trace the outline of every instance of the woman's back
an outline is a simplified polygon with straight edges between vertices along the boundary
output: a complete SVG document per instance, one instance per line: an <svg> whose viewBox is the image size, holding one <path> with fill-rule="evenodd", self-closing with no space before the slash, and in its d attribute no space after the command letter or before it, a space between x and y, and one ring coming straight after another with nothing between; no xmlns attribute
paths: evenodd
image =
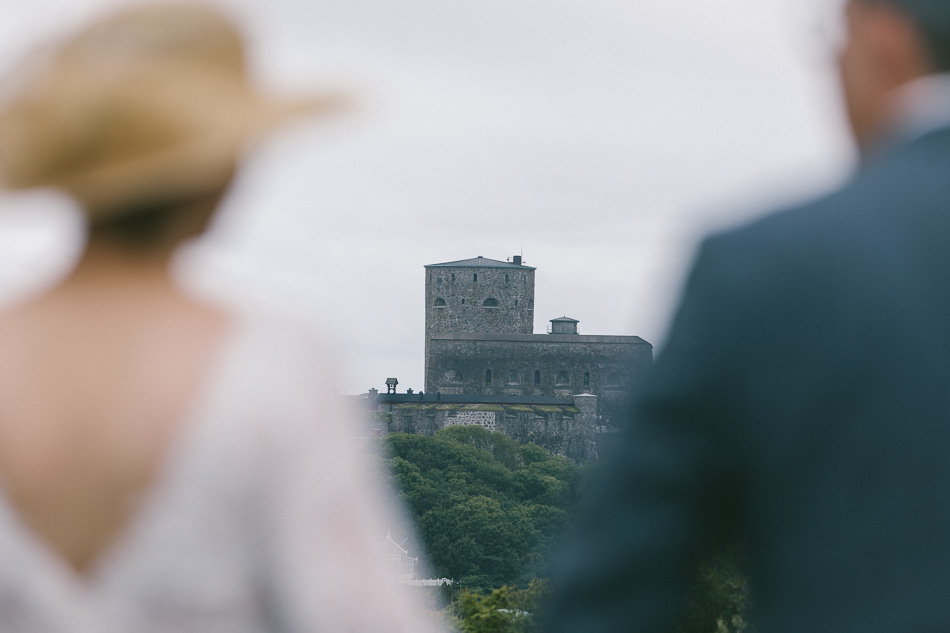
<svg viewBox="0 0 950 633"><path fill-rule="evenodd" d="M143 279L135 272L118 270L104 278L86 281L80 272L59 289L0 318L0 474L5 499L34 534L79 573L84 573L119 535L135 510L135 501L150 487L191 404L198 398L229 322L219 311L183 298L163 278Z"/></svg>
<svg viewBox="0 0 950 633"><path fill-rule="evenodd" d="M389 631L411 633L430 630L414 597L398 587L387 571L378 550L388 523L372 460L367 459L338 397L331 392L332 373L324 353L304 331L268 317L238 312L226 328L197 397L178 413L177 427L163 438L161 422L150 427L158 432L150 438L118 433L119 438L73 439L42 444L66 456L68 467L55 466L51 472L66 487L58 495L91 494L95 505L128 511L111 522L93 522L85 515L101 508L57 501L57 494L39 495L53 521L80 521L88 537L120 526L81 575L19 518L6 496L0 497L0 630L6 632L172 633L186 630L235 633L338 631ZM153 460L147 473L132 463L140 456ZM91 447L95 454L79 460L69 455ZM145 443L149 438L165 445L152 452ZM36 469L31 484L47 477ZM128 485L138 476L139 489ZM104 496L94 489L109 486Z"/></svg>

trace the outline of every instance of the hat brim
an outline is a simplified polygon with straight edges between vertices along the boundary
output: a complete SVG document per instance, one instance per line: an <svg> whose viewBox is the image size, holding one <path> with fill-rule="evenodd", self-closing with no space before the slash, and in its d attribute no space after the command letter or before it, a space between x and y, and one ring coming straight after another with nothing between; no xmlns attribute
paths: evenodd
<svg viewBox="0 0 950 633"><path fill-rule="evenodd" d="M207 121L190 136L170 145L157 148L137 156L82 167L58 176L55 185L67 191L80 202L91 219L113 215L141 205L182 201L217 193L227 187L243 154L266 134L291 121L341 109L344 99L337 96L326 96L283 100L249 99L240 105L233 101L221 108L218 115Z"/></svg>

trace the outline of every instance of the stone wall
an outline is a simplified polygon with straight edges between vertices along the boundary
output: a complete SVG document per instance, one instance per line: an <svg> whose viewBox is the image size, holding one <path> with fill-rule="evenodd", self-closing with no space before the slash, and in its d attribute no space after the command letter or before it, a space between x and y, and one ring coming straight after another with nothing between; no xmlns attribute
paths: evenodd
<svg viewBox="0 0 950 633"><path fill-rule="evenodd" d="M449 332L529 333L533 332L534 312L535 268L482 258L455 263L430 265L426 267L425 297L426 304L425 315L426 356L428 359L428 342L432 336Z"/></svg>
<svg viewBox="0 0 950 633"><path fill-rule="evenodd" d="M426 269L426 335L430 336L447 332L490 332L529 333L533 332L534 290L535 269L527 266L461 266L435 265Z"/></svg>
<svg viewBox="0 0 950 633"><path fill-rule="evenodd" d="M446 334L434 336L429 342L426 393L502 395L532 395L571 399L575 394L590 393L599 396L599 426L620 426L627 411L628 395L652 364L652 346L641 338L631 336L529 335Z"/></svg>
<svg viewBox="0 0 950 633"><path fill-rule="evenodd" d="M563 455L576 462L597 460L595 433L597 424L596 413L596 396L586 396L587 400L575 406L569 404L559 405L512 405L409 403L381 407L377 414L389 431L432 435L439 429L455 425L478 425L493 431L501 432L522 443L534 443L556 454Z"/></svg>

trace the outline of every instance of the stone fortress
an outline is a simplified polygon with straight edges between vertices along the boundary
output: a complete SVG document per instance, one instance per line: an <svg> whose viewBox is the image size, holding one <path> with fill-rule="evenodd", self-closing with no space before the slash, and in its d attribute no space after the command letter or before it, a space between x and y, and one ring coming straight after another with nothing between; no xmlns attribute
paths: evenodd
<svg viewBox="0 0 950 633"><path fill-rule="evenodd" d="M474 424L502 432L522 442L533 442L576 461L594 460L605 451L609 438L628 414L628 393L652 364L652 345L638 336L581 335L578 331L578 321L565 316L551 320L549 334L533 333L535 268L523 264L520 256L501 261L480 257L425 266L425 392L396 394L395 379L388 379L389 393L370 392L379 432L408 432L430 434L445 426Z"/></svg>

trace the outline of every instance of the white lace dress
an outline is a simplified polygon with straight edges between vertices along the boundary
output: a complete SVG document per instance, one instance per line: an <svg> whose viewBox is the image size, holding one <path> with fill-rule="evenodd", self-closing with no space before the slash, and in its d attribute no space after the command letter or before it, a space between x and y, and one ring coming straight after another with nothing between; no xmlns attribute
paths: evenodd
<svg viewBox="0 0 950 633"><path fill-rule="evenodd" d="M91 573L80 577L26 529L8 503L0 497L0 630L4 633L106 633L419 632L431 629L410 595L384 574L376 547L387 534L377 482L334 393L322 355L301 336L250 320L235 328L203 395L185 421L157 480L135 510L134 519Z"/></svg>

